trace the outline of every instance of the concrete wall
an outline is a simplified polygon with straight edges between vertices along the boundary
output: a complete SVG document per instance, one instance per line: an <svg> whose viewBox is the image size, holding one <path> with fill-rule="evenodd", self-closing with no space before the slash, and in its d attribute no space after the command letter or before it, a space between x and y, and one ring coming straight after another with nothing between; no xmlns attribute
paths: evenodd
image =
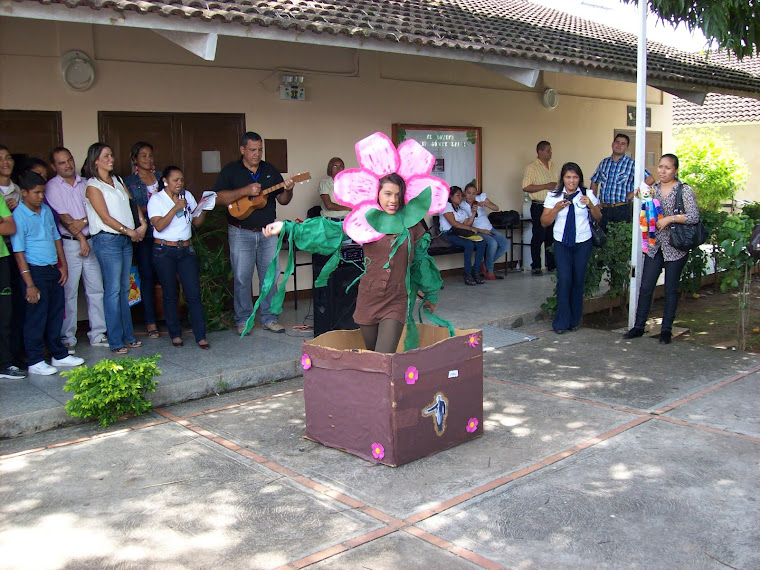
<svg viewBox="0 0 760 570"><path fill-rule="evenodd" d="M245 112L248 128L267 138L287 138L289 164L292 170L322 173L330 156L341 156L349 167L356 166L353 143L374 131L390 134L392 122L483 127L483 187L501 208L522 210L521 171L535 156L535 144L543 138L552 142L555 162L578 161L588 179L601 158L609 154L613 129L626 127L626 106L635 103L635 84L544 72L533 90L472 64L447 60L220 36L215 62L205 62L150 30L0 18L0 109L62 110L64 140L80 164L88 146L97 139L97 111ZM98 77L91 89L81 93L69 90L61 79L60 56L73 48L92 56ZM652 110L652 130L663 132L663 150L672 148L670 97L650 88L647 101ZM279 217L302 218L309 207L318 203L317 180L299 186L290 206L278 207ZM281 101L277 91L281 76L286 70L304 75L307 94L305 102ZM550 111L541 106L541 92L549 86L559 91L559 107ZM461 266L461 257L441 259L441 268ZM299 273L301 289L311 285L308 266Z"/></svg>

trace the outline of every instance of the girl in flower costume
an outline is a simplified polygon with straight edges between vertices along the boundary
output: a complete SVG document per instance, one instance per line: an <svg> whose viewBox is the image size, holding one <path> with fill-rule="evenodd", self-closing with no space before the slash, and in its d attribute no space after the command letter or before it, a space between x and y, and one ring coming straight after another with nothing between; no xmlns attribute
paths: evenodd
<svg viewBox="0 0 760 570"><path fill-rule="evenodd" d="M404 351L418 346L418 336L413 314L418 292L423 294L418 316L421 322L422 310L434 324L447 327L451 336L455 334L452 324L435 316L433 312L442 280L433 260L426 252L431 239L420 223L425 215L439 213L446 207L449 187L443 180L429 175L436 159L415 140L407 140L396 149L388 137L381 133L376 133L356 143L355 148L360 168L345 170L336 175L334 181L334 194L336 202L353 209L342 223L319 217L299 223L288 221L270 223L263 231L265 236L279 235L278 253L286 234L290 247L284 278L273 298L270 310L277 315L281 312L287 279L293 273L295 248L313 253L330 256L313 287L325 286L329 276L340 260L340 245L347 237L364 246L365 265L359 286L354 321L359 324L367 350L388 353L395 352L405 323L407 327ZM268 269L259 299L266 298L277 278L274 261ZM246 325L244 335L251 329L258 304L258 300Z"/></svg>

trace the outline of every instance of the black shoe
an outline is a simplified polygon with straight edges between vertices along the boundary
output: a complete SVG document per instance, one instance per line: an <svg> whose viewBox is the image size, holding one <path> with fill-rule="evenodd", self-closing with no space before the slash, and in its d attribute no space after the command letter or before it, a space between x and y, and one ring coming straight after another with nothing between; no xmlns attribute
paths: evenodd
<svg viewBox="0 0 760 570"><path fill-rule="evenodd" d="M573 326L569 328L569 331L574 332L578 331L579 329L579 327L577 326Z"/></svg>
<svg viewBox="0 0 760 570"><path fill-rule="evenodd" d="M465 275L464 277L464 281L465 285L471 286L475 286L476 284L476 282L469 276Z"/></svg>
<svg viewBox="0 0 760 570"><path fill-rule="evenodd" d="M539 276L543 274L543 271L539 268L537 269L532 269L531 274L535 276Z"/></svg>
<svg viewBox="0 0 760 570"><path fill-rule="evenodd" d="M473 272L472 277L476 284L484 284L485 282L485 278L484 280L483 276L476 272Z"/></svg>
<svg viewBox="0 0 760 570"><path fill-rule="evenodd" d="M553 330L555 333L560 335L565 333L567 331L564 329L559 329L553 328Z"/></svg>
<svg viewBox="0 0 760 570"><path fill-rule="evenodd" d="M637 338L643 336L644 332L644 329L642 329L634 327L635 328L632 328L623 335L623 339L630 339Z"/></svg>
<svg viewBox="0 0 760 570"><path fill-rule="evenodd" d="M0 370L0 378L15 379L21 379L26 377L27 373L15 366L10 366Z"/></svg>
<svg viewBox="0 0 760 570"><path fill-rule="evenodd" d="M501 280L505 279L505 275L498 274L494 274L496 280Z"/></svg>
<svg viewBox="0 0 760 570"><path fill-rule="evenodd" d="M672 333L669 331L662 331L660 335L659 342L661 344L670 344L672 340Z"/></svg>

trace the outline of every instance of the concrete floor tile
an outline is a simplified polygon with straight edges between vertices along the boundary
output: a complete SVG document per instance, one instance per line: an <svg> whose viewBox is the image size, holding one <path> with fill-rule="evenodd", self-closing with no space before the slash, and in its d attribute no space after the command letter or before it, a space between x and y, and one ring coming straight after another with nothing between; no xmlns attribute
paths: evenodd
<svg viewBox="0 0 760 570"><path fill-rule="evenodd" d="M757 462L743 459L758 456L760 444L737 438L651 420L612 439L483 496L418 524L423 529L511 568L680 568L699 569L760 567L760 511L757 507L760 485L757 475Z"/></svg>
<svg viewBox="0 0 760 570"><path fill-rule="evenodd" d="M6 567L96 567L273 568L379 527L378 521L319 495L302 490L271 471L226 450L175 424L167 424L0 461L0 547Z"/></svg>

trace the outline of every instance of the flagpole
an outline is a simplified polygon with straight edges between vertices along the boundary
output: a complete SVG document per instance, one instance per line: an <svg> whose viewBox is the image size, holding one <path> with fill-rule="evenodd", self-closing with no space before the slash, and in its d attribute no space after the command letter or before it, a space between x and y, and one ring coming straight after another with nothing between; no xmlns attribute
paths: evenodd
<svg viewBox="0 0 760 570"><path fill-rule="evenodd" d="M649 0L639 0L638 4L639 8L640 24L638 42L637 77L636 134L635 157L635 185L636 189L645 177L644 173L646 161L646 86L647 69L646 26ZM639 215L642 202L635 192L633 202L632 244L631 251L631 267L629 293L628 327L633 328L635 321L635 316L641 279L642 253L642 235L639 226Z"/></svg>

